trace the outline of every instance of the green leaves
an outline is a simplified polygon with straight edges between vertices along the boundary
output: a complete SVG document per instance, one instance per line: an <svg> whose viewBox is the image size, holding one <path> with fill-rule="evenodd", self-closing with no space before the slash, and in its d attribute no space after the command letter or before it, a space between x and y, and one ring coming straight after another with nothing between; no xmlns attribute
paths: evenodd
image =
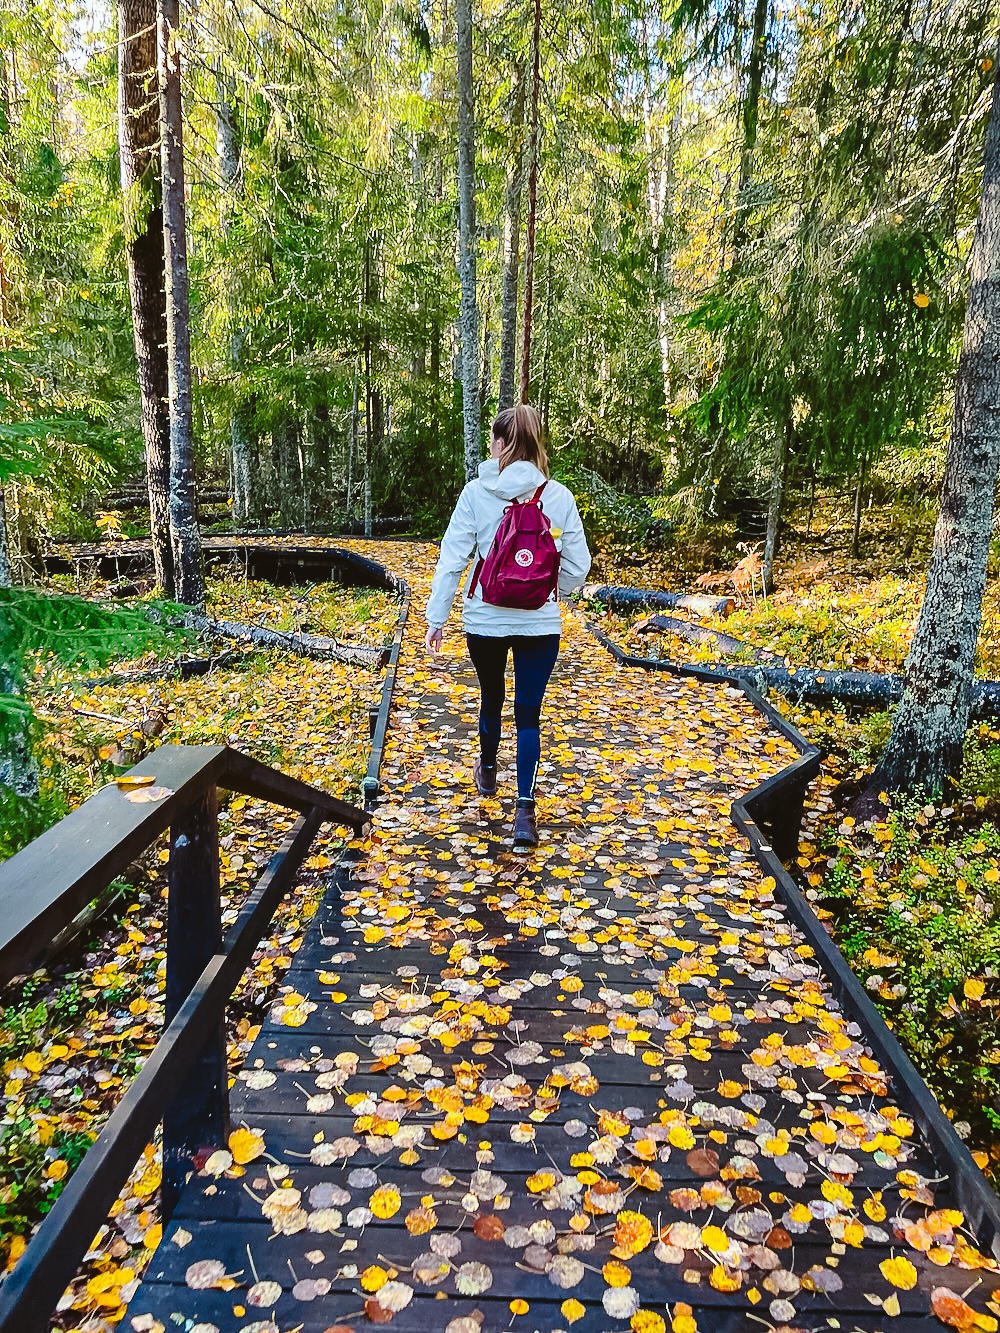
<svg viewBox="0 0 1000 1333"><path fill-rule="evenodd" d="M0 593L0 662L20 662L26 654L35 652L45 654L64 666L93 665L107 660L114 655L179 645L185 640L184 632L166 625L153 617L162 609L152 604L134 607L104 605L67 594L48 594L28 588L1 588Z"/></svg>

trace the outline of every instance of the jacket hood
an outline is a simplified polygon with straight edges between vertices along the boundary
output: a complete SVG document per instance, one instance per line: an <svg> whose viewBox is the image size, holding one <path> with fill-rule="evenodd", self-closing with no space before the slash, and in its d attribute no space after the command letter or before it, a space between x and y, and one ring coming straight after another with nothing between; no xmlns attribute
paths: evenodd
<svg viewBox="0 0 1000 1333"><path fill-rule="evenodd" d="M527 495L533 494L546 479L543 473L533 464L526 460L519 460L512 463L501 472L496 459L487 459L479 465L478 478L485 488L500 499L507 501Z"/></svg>

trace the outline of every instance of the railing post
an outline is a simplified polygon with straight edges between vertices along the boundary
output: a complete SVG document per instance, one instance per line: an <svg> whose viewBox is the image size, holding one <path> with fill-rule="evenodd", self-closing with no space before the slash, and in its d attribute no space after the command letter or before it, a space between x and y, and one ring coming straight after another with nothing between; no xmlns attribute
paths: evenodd
<svg viewBox="0 0 1000 1333"><path fill-rule="evenodd" d="M205 966L221 946L221 928L217 794L215 786L185 808L171 826L170 839L165 1020L168 1025L192 989ZM200 1148L224 1144L228 1131L228 1078L224 1017L207 1031L205 1044L163 1112L163 1173L161 1204L164 1222L172 1215L194 1156Z"/></svg>
<svg viewBox="0 0 1000 1333"><path fill-rule="evenodd" d="M809 779L804 776L803 780L787 790L780 805L773 807L770 814L772 847L779 859L786 865L798 855L799 837L804 813L805 797Z"/></svg>

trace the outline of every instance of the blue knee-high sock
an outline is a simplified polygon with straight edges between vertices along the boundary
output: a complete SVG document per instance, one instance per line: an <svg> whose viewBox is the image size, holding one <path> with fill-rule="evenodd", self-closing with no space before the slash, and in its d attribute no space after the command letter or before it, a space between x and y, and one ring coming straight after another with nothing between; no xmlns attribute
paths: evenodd
<svg viewBox="0 0 1000 1333"><path fill-rule="evenodd" d="M517 732L517 760L518 800L533 800L535 780L540 757L540 729L536 726L519 728Z"/></svg>

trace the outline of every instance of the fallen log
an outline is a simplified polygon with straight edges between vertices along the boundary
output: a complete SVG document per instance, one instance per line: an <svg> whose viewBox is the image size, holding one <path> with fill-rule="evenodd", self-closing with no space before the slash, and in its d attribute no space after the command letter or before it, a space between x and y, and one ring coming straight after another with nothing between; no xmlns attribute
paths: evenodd
<svg viewBox="0 0 1000 1333"><path fill-rule="evenodd" d="M860 671L844 671L809 668L792 669L768 665L748 666L735 665L719 665L718 670L751 684L763 693L768 689L777 690L793 702L812 703L840 702L884 710L894 707L902 696L904 676ZM1000 681L977 681L972 688L972 720L1000 717Z"/></svg>
<svg viewBox="0 0 1000 1333"><path fill-rule="evenodd" d="M719 616L724 618L729 616L735 604L734 597L721 597L702 594L685 594L615 585L587 584L581 591L581 596L598 601L612 611L632 612L641 609L681 609L691 611L702 617Z"/></svg>
<svg viewBox="0 0 1000 1333"><path fill-rule="evenodd" d="M795 702L824 703L846 703L875 709L888 710L897 704L903 692L904 677L900 675L812 668L789 668L764 664L748 665L722 663L697 664L643 657L626 652L595 625L587 621L588 630L623 666L668 672L674 675L719 684L748 684L764 695L773 688ZM982 680L973 684L970 721L976 721L1000 718L1000 681Z"/></svg>
<svg viewBox="0 0 1000 1333"><path fill-rule="evenodd" d="M338 661L372 670L378 669L388 662L389 649L346 645L333 638L312 634L280 631L249 623L216 619L191 611L180 618L180 623L189 628L265 648L276 648L313 659Z"/></svg>
<svg viewBox="0 0 1000 1333"><path fill-rule="evenodd" d="M748 653L757 662L778 664L781 659L774 654L721 632L674 617L658 615L652 615L634 625L635 631L639 633L663 632L672 634L689 642L708 645L725 654Z"/></svg>

